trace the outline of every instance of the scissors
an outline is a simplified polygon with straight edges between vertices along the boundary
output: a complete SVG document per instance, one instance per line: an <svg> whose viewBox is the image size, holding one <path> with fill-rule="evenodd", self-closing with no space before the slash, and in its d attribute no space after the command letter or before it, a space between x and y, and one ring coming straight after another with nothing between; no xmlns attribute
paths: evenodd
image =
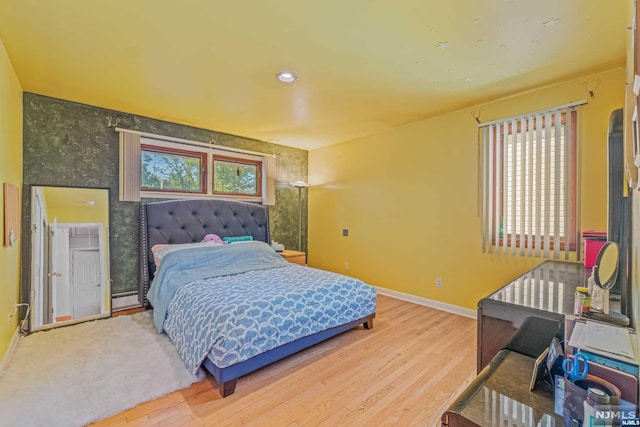
<svg viewBox="0 0 640 427"><path fill-rule="evenodd" d="M584 379L588 373L589 369L587 359L579 350L574 356L574 359L565 359L562 364L563 370L568 377L570 381L574 381L580 379Z"/></svg>

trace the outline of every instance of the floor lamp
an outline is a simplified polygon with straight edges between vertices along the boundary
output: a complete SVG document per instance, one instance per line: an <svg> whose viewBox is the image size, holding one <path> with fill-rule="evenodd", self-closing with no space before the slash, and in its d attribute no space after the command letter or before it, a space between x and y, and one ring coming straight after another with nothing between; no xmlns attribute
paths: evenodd
<svg viewBox="0 0 640 427"><path fill-rule="evenodd" d="M301 192L303 188L307 188L309 185L307 182L300 180L289 183L294 187L298 188L298 247L298 251L302 251L302 203Z"/></svg>

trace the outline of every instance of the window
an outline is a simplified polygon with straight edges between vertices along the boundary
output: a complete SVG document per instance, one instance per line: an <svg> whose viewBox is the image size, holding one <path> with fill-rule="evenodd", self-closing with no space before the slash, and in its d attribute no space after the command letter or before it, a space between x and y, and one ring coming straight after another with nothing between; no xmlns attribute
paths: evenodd
<svg viewBox="0 0 640 427"><path fill-rule="evenodd" d="M273 156L207 144L127 131L120 131L120 177L119 200L124 201L139 201L140 197L157 198L216 197L232 198L271 205L275 204L275 160Z"/></svg>
<svg viewBox="0 0 640 427"><path fill-rule="evenodd" d="M207 153L174 149L144 144L141 148L141 189L149 191L197 193L206 194Z"/></svg>
<svg viewBox="0 0 640 427"><path fill-rule="evenodd" d="M577 158L576 153L577 141L576 110L555 109L533 115L496 122L482 126L483 144L482 152L483 168L483 248L492 252L492 248L506 252L540 256L542 249L544 258L553 250L553 258L559 258L559 252L564 250L566 259L570 251L576 251L577 233Z"/></svg>
<svg viewBox="0 0 640 427"><path fill-rule="evenodd" d="M240 195L261 196L261 188L262 162L253 160L245 160L227 156L213 155L213 193L217 195Z"/></svg>

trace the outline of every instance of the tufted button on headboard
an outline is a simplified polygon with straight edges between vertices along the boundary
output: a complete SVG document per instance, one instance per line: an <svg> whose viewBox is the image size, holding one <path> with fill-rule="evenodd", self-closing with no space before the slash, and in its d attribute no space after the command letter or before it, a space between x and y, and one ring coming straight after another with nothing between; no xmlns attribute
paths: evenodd
<svg viewBox="0 0 640 427"><path fill-rule="evenodd" d="M199 200L179 200L142 204L140 208L140 259L139 298L140 302L147 306L146 294L155 271L151 249L156 244L175 244L200 242L206 234L216 234L221 237L230 237L252 235L254 240L270 243L269 214L267 206L250 203L225 200Z"/></svg>

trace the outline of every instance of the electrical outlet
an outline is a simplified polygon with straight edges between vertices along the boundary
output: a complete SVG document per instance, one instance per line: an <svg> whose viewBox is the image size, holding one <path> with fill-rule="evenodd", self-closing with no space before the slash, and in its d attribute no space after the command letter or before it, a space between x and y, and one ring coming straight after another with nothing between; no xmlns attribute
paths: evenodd
<svg viewBox="0 0 640 427"><path fill-rule="evenodd" d="M442 279L441 277L437 277L435 283L436 287L441 288L442 286Z"/></svg>
<svg viewBox="0 0 640 427"><path fill-rule="evenodd" d="M349 262L345 262L344 265L344 269L347 270L349 269Z"/></svg>

